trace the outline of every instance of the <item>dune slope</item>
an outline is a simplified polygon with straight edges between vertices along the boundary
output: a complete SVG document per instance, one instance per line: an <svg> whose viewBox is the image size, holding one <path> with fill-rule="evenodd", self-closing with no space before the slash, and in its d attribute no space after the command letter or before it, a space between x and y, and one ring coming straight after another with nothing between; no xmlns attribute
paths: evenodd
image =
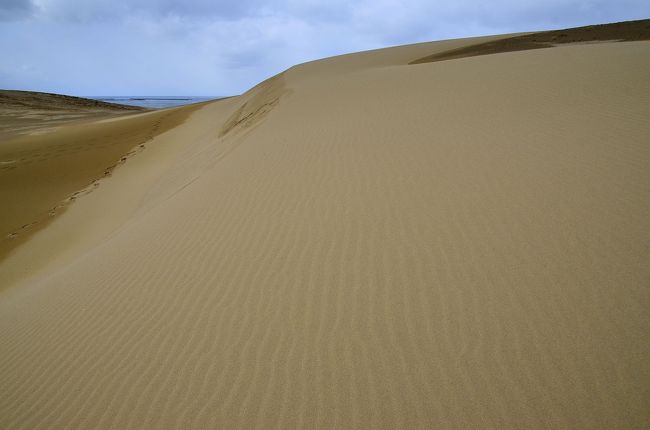
<svg viewBox="0 0 650 430"><path fill-rule="evenodd" d="M135 154L145 149L148 143L157 135L180 124L193 111L200 106L187 106L178 108L117 117L93 111L93 115L105 118L99 121L79 123L73 122L49 132L20 135L4 140L0 144L0 199L3 209L0 215L0 260L18 246L25 242L35 230L42 228L55 216L64 210L81 195L91 191L100 185L102 179L110 175L114 168Z"/></svg>
<svg viewBox="0 0 650 430"><path fill-rule="evenodd" d="M413 60L495 38L413 45L332 58L297 66L234 98L203 106L181 125L155 137L147 149L123 165L99 189L83 197L2 262L0 277L12 286L0 294L0 427L10 429L91 428L283 428L646 428L650 426L649 384L650 186L650 41L565 46L410 65Z"/></svg>

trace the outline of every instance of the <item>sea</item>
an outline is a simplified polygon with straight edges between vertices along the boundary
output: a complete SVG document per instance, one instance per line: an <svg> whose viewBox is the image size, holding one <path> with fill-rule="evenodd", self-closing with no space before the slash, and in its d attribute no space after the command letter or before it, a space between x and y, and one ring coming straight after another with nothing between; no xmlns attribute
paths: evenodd
<svg viewBox="0 0 650 430"><path fill-rule="evenodd" d="M87 98L98 100L111 103L144 107L150 109L158 109L178 106L222 98L221 96L88 96Z"/></svg>

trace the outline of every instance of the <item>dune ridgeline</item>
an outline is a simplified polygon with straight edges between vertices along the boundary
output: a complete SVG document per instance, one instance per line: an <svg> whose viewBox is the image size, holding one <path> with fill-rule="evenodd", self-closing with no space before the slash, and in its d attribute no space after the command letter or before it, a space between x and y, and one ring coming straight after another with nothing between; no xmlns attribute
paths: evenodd
<svg viewBox="0 0 650 430"><path fill-rule="evenodd" d="M57 124L49 130L13 134L0 145L0 197L3 201L0 284L0 428L7 429L325 429L346 428L641 429L650 427L650 74L650 21L565 31L432 42L339 56L295 66L236 97L166 110L129 113Z"/></svg>

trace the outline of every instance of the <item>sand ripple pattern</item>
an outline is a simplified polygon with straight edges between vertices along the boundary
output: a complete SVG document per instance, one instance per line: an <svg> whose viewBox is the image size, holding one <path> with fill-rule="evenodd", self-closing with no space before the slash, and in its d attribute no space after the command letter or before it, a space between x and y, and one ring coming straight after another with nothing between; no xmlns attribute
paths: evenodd
<svg viewBox="0 0 650 430"><path fill-rule="evenodd" d="M313 80L307 71L330 65L295 67L269 84L226 106L212 105L202 108L234 123L188 120L183 126L215 130L212 144L199 154L206 162L192 172L195 179L160 203L132 218L115 234L70 264L0 295L0 429L109 429L508 428L650 428L648 305L650 233L650 43L633 42L530 51L406 67L401 47L396 64L346 70ZM255 115L257 120L238 132L233 129ZM390 60L390 50L375 53ZM416 46L411 59L423 55Z"/></svg>

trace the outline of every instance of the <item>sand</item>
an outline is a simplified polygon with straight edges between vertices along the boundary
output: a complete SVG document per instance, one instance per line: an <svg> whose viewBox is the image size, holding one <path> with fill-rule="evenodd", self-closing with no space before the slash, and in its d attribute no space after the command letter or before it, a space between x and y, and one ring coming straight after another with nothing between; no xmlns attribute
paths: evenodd
<svg viewBox="0 0 650 430"><path fill-rule="evenodd" d="M37 124L29 133L17 133L0 143L0 200L3 204L0 220L0 259L27 240L36 230L42 228L55 216L67 208L68 204L101 185L101 180L109 176L116 166L125 162L132 156L144 150L155 136L181 123L198 105L127 115L116 115L107 111L100 105L99 109L89 109L87 113L94 121L65 118L57 118L57 126L48 132L38 132ZM16 115L34 111L34 106L5 106L4 110ZM57 107L47 106L52 111L60 112L71 106L65 98Z"/></svg>
<svg viewBox="0 0 650 430"><path fill-rule="evenodd" d="M134 106L121 105L83 98L56 94L36 92L11 90L0 90L0 140L5 140L16 135L20 135L49 132L62 125L68 125L73 122L82 123L111 116L119 116L136 112L142 112L147 109Z"/></svg>
<svg viewBox="0 0 650 430"><path fill-rule="evenodd" d="M648 301L650 281L650 41L558 46L410 65L417 58L498 39L494 37L418 44L331 58L296 66L239 96L201 106L179 124L152 138L145 149L122 164L96 190L84 195L8 255L0 266L0 364L0 429L407 428L568 428L650 428L650 347ZM120 129L120 120L101 123Z"/></svg>

